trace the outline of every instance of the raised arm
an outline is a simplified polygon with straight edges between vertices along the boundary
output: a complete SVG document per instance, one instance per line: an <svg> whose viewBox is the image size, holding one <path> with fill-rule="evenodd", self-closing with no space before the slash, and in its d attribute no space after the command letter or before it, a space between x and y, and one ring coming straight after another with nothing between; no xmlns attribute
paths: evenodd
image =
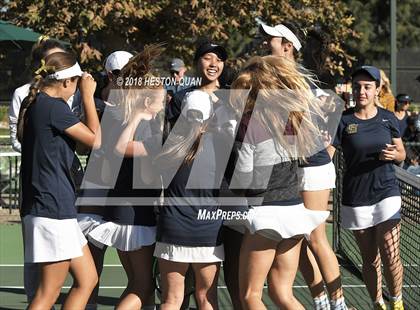
<svg viewBox="0 0 420 310"><path fill-rule="evenodd" d="M87 146L93 149L98 149L101 144L101 130L99 121L95 106L94 97L94 92L96 87L96 83L90 74L84 73L80 81L80 86L79 86L82 97L84 111L85 113L85 118L84 123L80 122L72 126L65 130L65 133L71 137L78 142L82 143Z"/></svg>
<svg viewBox="0 0 420 310"><path fill-rule="evenodd" d="M147 150L144 146L143 142L139 141L134 141L134 135L137 128L139 124L142 120L147 120L151 119L151 115L146 113L137 113L129 122L125 129L123 131L121 135L116 144L115 150L119 155L127 157L139 157L148 156Z"/></svg>

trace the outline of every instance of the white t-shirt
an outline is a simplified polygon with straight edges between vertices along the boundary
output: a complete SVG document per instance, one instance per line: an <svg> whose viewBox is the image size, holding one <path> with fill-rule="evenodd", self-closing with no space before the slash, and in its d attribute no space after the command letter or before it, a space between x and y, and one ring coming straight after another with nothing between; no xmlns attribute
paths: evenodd
<svg viewBox="0 0 420 310"><path fill-rule="evenodd" d="M12 147L16 152L21 152L21 146L17 138L17 125L19 113L20 108L23 100L28 96L30 87L29 82L20 87L15 90L12 99L9 109L9 125Z"/></svg>

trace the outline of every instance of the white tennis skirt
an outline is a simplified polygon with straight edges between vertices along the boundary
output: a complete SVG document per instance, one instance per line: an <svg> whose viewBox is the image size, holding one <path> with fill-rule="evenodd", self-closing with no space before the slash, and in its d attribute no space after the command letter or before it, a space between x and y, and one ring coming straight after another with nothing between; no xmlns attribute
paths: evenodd
<svg viewBox="0 0 420 310"><path fill-rule="evenodd" d="M25 245L25 262L30 263L37 263L61 261L83 256L82 248L88 243L82 232L78 224L76 219L63 219L61 220L35 216L27 215L23 218Z"/></svg>
<svg viewBox="0 0 420 310"><path fill-rule="evenodd" d="M156 226L125 225L117 224L113 222L106 222L93 229L88 235L90 240L92 239L104 245L110 246L122 251L132 251L137 250L145 246L153 245L156 241Z"/></svg>
<svg viewBox="0 0 420 310"><path fill-rule="evenodd" d="M334 163L330 162L330 163L323 165L319 166L303 167L299 167L298 170L299 187L300 191L317 191L335 188L336 175Z"/></svg>
<svg viewBox="0 0 420 310"><path fill-rule="evenodd" d="M78 213L77 215L77 219L79 226L82 231L82 232L89 241L97 247L101 249L104 247L104 244L98 242L90 237L89 238L89 234L93 229L106 222L103 220L103 216L97 214L85 213Z"/></svg>
<svg viewBox="0 0 420 310"><path fill-rule="evenodd" d="M375 204L371 205L354 207L342 205L340 209L341 224L344 228L352 230L357 230L364 229L375 226L378 224L388 220L396 219L400 219L401 200L401 196L393 196L384 199Z"/></svg>
<svg viewBox="0 0 420 310"><path fill-rule="evenodd" d="M220 262L224 260L224 246L222 245L211 247L198 247L184 246L171 244L160 242L156 242L154 253L155 257L164 259L169 261L187 263L209 263Z"/></svg>
<svg viewBox="0 0 420 310"><path fill-rule="evenodd" d="M247 217L244 219L236 222L232 221L228 224L229 227L243 233L247 230L252 234L257 233L265 237L279 242L283 239L304 236L308 239L311 232L322 223L324 223L329 215L329 211L320 211L310 210L304 207L303 203L295 205L285 206L273 205L275 206L267 206L249 207L249 211Z"/></svg>

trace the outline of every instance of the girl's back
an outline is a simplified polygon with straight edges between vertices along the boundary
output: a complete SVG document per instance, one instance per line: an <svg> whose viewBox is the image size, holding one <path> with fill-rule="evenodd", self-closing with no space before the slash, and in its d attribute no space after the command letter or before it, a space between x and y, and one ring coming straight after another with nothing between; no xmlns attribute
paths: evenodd
<svg viewBox="0 0 420 310"><path fill-rule="evenodd" d="M22 200L22 207L23 215L29 214L60 219L76 217L76 213L74 205L75 200L74 185L70 172L74 157L75 142L71 138L64 134L65 129L78 123L79 119L73 114L65 101L61 99L51 97L41 91L37 96L36 102L28 108L26 116L26 125L24 131L22 147L22 186L25 193Z"/></svg>

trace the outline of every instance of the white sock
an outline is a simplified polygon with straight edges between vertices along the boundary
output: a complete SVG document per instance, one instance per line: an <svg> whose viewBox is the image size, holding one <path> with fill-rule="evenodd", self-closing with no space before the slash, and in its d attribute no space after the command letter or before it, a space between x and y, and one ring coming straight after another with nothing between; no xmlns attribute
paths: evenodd
<svg viewBox="0 0 420 310"><path fill-rule="evenodd" d="M402 295L400 295L395 297L393 296L390 297L390 298L392 302L396 302L402 300Z"/></svg>
<svg viewBox="0 0 420 310"><path fill-rule="evenodd" d="M333 310L348 310L348 309L345 302L344 297L342 297L336 300L332 299L331 301L331 305Z"/></svg>
<svg viewBox="0 0 420 310"><path fill-rule="evenodd" d="M328 298L329 297L325 294L324 294L319 297L315 297L314 300L314 310L330 310L330 306Z"/></svg>
<svg viewBox="0 0 420 310"><path fill-rule="evenodd" d="M382 297L377 301L374 303L378 304L382 305L385 304L385 303Z"/></svg>

